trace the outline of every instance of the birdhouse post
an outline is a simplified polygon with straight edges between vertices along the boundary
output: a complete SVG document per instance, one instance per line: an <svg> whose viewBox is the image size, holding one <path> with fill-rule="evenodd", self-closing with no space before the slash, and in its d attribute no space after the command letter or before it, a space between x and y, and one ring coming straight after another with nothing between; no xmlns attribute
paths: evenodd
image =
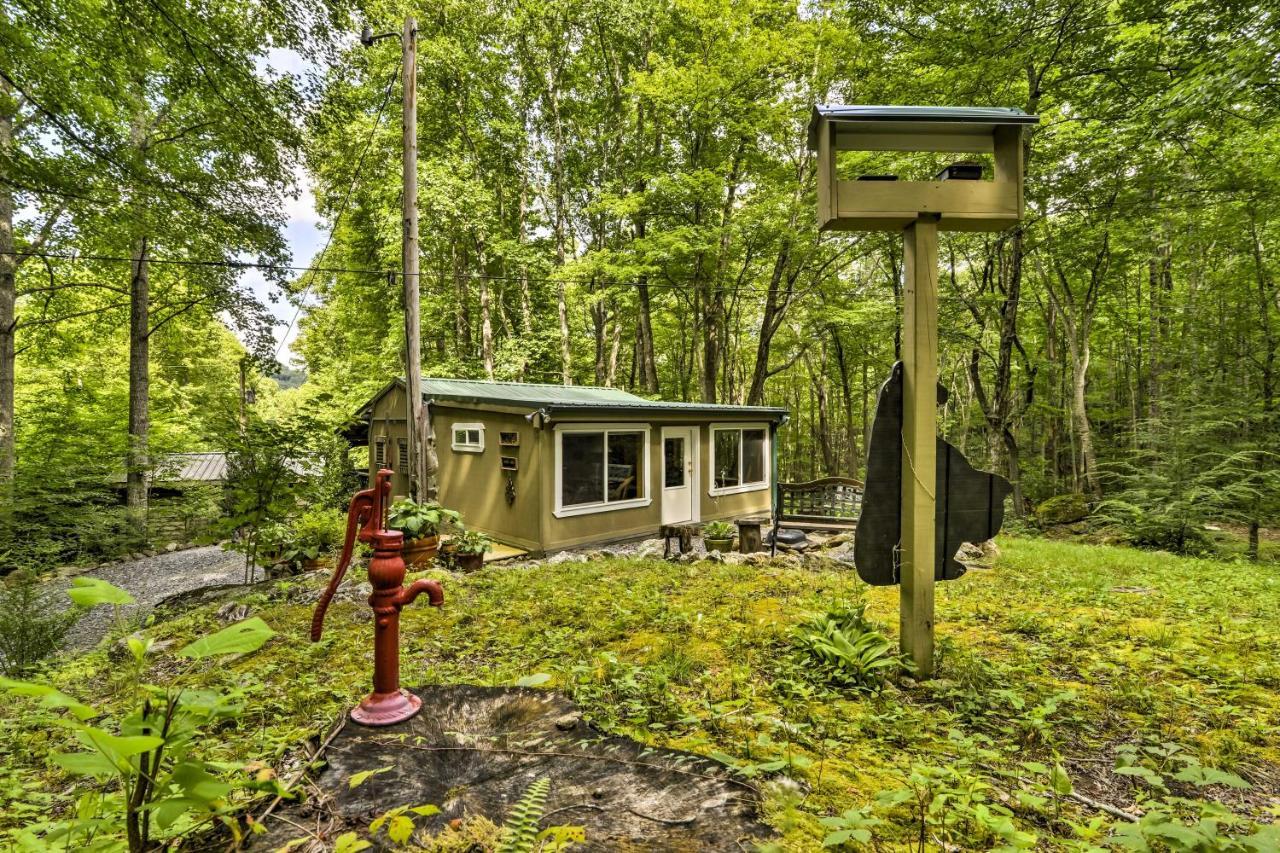
<svg viewBox="0 0 1280 853"><path fill-rule="evenodd" d="M1023 131L1039 119L1014 109L899 106L853 106L816 105L808 129L809 148L817 152L817 216L820 230L902 231L904 239L903 325L902 336L903 388L900 530L900 645L921 678L932 674L934 643L937 357L937 237L939 231L999 231L1018 224L1023 212ZM839 151L949 152L990 156L993 175L984 181L982 163L960 162L947 167L930 180L899 180L897 175L842 176L836 157Z"/></svg>

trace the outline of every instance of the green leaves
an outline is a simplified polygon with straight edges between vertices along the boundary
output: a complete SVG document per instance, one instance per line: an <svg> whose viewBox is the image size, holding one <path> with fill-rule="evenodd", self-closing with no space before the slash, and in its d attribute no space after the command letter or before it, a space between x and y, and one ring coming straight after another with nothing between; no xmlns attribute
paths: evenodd
<svg viewBox="0 0 1280 853"><path fill-rule="evenodd" d="M393 769L393 766L386 766L377 769L362 771L352 774L348 779L348 788L353 789L363 784L370 778L376 775L384 773Z"/></svg>
<svg viewBox="0 0 1280 853"><path fill-rule="evenodd" d="M60 708L68 710L75 718L82 721L98 715L97 711L49 685L14 680L0 677L0 688L15 695L39 698L42 706L49 708Z"/></svg>
<svg viewBox="0 0 1280 853"><path fill-rule="evenodd" d="M208 636L196 640L179 651L178 655L199 660L221 655L246 653L255 651L267 642L276 633L258 617L252 617Z"/></svg>
<svg viewBox="0 0 1280 853"><path fill-rule="evenodd" d="M73 585L67 594L76 605L83 607L91 607L103 604L124 605L135 603L133 596L128 592L104 580L87 577L78 577L73 580Z"/></svg>
<svg viewBox="0 0 1280 853"><path fill-rule="evenodd" d="M546 673L536 673L521 677L514 682L514 686L519 687L538 687L545 684L551 680L551 675Z"/></svg>

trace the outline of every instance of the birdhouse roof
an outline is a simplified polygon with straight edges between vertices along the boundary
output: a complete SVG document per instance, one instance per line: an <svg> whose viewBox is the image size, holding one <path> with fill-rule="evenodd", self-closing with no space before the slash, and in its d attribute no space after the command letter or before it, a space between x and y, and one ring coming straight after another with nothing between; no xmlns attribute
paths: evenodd
<svg viewBox="0 0 1280 853"><path fill-rule="evenodd" d="M831 121L851 130L912 130L928 132L928 125L936 125L939 130L955 131L960 130L970 131L993 128L999 125L1031 125L1039 122L1039 117L1014 108L883 105L849 105L819 104L814 106L808 129L808 145L811 150L817 149L817 128L823 120Z"/></svg>

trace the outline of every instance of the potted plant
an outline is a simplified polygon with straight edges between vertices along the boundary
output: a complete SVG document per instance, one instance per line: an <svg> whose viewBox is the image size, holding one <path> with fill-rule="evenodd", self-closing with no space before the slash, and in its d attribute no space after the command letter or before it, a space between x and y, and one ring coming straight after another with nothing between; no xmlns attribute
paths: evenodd
<svg viewBox="0 0 1280 853"><path fill-rule="evenodd" d="M458 524L461 514L445 508L434 502L420 503L410 499L403 499L392 503L389 512L388 525L390 529L401 531L404 535L402 554L406 565L419 566L430 563L438 551L440 527L446 523Z"/></svg>
<svg viewBox="0 0 1280 853"><path fill-rule="evenodd" d="M456 535L450 540L453 547L454 556L453 560L457 569L461 571L472 571L477 570L483 566L484 554L491 549L491 539L478 531L459 529Z"/></svg>
<svg viewBox="0 0 1280 853"><path fill-rule="evenodd" d="M731 552L733 540L735 532L735 527L732 523L721 520L707 522L702 531L704 545L708 551Z"/></svg>

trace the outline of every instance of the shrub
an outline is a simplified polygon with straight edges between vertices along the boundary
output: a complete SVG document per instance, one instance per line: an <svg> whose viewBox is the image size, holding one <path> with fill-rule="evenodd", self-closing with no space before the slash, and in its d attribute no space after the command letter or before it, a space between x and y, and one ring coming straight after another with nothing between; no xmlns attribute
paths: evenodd
<svg viewBox="0 0 1280 853"><path fill-rule="evenodd" d="M879 629L865 618L865 605L852 608L840 608L810 618L797 627L792 640L798 654L818 679L826 683L867 692L878 692L884 685L888 672L900 666L900 658L892 652L892 643Z"/></svg>
<svg viewBox="0 0 1280 853"><path fill-rule="evenodd" d="M79 614L74 610L54 611L40 593L40 585L33 573L19 570L0 589L0 671L11 676L20 676L31 670L34 665L57 649Z"/></svg>
<svg viewBox="0 0 1280 853"><path fill-rule="evenodd" d="M459 513L445 508L434 502L420 503L407 498L392 503L389 513L388 528L403 532L406 540L425 538L437 535L442 525L446 523L457 524L461 517Z"/></svg>

